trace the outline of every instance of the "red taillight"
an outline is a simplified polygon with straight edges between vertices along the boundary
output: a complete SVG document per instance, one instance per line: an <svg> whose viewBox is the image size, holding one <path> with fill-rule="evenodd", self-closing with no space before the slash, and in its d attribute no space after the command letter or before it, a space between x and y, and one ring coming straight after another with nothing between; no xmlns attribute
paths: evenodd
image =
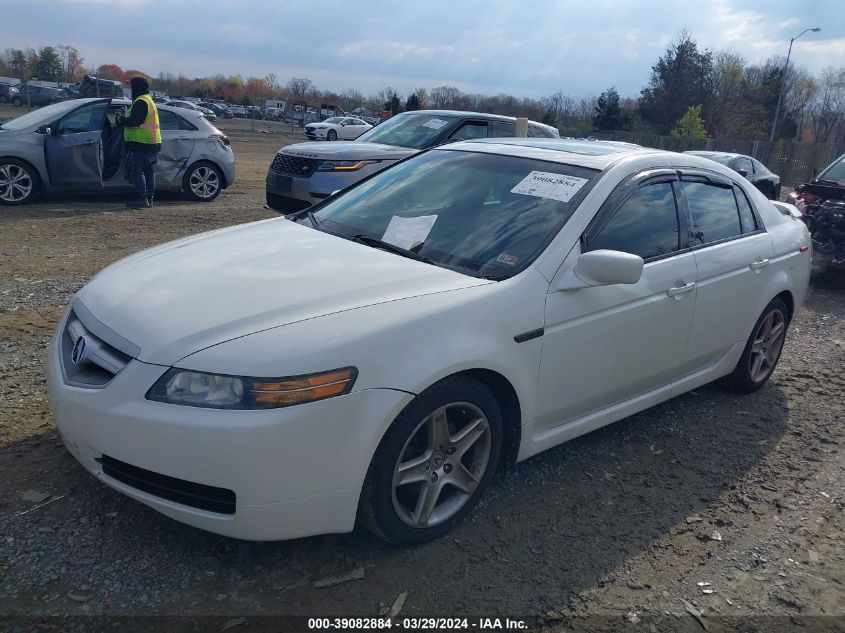
<svg viewBox="0 0 845 633"><path fill-rule="evenodd" d="M809 246L807 245L799 247L799 251L800 253L804 253L808 251L809 250Z"/></svg>

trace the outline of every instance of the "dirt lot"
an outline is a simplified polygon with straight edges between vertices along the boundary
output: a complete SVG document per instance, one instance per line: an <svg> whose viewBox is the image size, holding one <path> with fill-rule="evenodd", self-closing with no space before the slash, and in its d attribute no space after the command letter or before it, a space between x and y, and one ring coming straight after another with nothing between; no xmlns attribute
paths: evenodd
<svg viewBox="0 0 845 633"><path fill-rule="evenodd" d="M547 628L716 631L805 625L803 630L837 630L845 624L845 428L845 277L816 275L805 307L792 326L782 361L770 384L755 396L737 397L711 385L558 448L500 474L472 518L446 538L412 550L393 550L360 533L263 544L224 539L174 522L94 481L64 450L54 430L44 391L44 350L63 309L75 291L101 267L136 250L188 234L273 216L263 206L263 177L276 148L297 138L285 136L281 125L257 124L274 134L249 132L250 122L223 122L238 158L238 182L211 204L195 204L168 195L152 210L125 210L126 197L53 197L24 208L0 209L0 615L61 615L214 614L245 631L259 614L374 614L407 591L403 615L469 615L537 616ZM364 578L324 589L314 588L313 581L363 568ZM33 491L51 495L46 505L36 503Z"/></svg>

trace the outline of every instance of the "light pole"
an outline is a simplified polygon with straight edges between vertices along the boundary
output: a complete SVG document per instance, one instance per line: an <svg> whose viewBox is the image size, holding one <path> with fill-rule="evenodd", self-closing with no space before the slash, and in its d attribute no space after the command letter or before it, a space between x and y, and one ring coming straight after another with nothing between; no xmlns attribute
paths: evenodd
<svg viewBox="0 0 845 633"><path fill-rule="evenodd" d="M773 142L779 115L779 112L783 96L787 71L793 43L804 34L810 31L815 32L819 32L821 29L817 27L806 29L790 40L790 44L782 75L778 99L769 138L769 142Z"/></svg>

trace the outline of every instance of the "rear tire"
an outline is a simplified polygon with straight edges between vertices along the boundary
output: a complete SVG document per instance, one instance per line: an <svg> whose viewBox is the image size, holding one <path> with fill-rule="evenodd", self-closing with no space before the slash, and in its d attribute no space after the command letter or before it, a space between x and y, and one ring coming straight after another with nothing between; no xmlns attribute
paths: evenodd
<svg viewBox="0 0 845 633"><path fill-rule="evenodd" d="M183 179L183 191L193 200L203 202L209 202L215 199L219 195L223 188L223 176L221 170L215 165L209 162L199 162L192 165L186 173Z"/></svg>
<svg viewBox="0 0 845 633"><path fill-rule="evenodd" d="M359 502L358 521L376 536L394 545L409 546L420 544L442 536L467 516L478 501L496 470L502 443L502 415L495 398L485 386L473 378L460 376L443 379L426 390L405 407L386 432L369 466Z"/></svg>
<svg viewBox="0 0 845 633"><path fill-rule="evenodd" d="M776 297L768 304L755 324L744 350L733 372L721 380L724 387L738 393L751 393L763 387L772 375L781 355L789 322L788 308L782 299Z"/></svg>
<svg viewBox="0 0 845 633"><path fill-rule="evenodd" d="M12 158L1 158L0 163L0 204L14 206L29 203L37 196L40 188L40 181L36 170L26 162Z"/></svg>

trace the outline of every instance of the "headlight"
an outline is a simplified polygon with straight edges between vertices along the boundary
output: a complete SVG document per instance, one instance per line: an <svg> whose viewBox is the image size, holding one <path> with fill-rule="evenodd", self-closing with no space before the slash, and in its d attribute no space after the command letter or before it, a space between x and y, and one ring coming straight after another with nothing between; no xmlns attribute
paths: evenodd
<svg viewBox="0 0 845 633"><path fill-rule="evenodd" d="M381 162L378 160L362 160L360 161L346 160L344 161L324 161L317 167L317 171L354 171L360 169L366 165Z"/></svg>
<svg viewBox="0 0 845 633"><path fill-rule="evenodd" d="M311 402L349 393L357 376L357 370L354 366L325 372L294 377L274 378L261 378L226 376L171 368L160 378L146 394L147 399L166 403L197 407L240 410L276 408Z"/></svg>

